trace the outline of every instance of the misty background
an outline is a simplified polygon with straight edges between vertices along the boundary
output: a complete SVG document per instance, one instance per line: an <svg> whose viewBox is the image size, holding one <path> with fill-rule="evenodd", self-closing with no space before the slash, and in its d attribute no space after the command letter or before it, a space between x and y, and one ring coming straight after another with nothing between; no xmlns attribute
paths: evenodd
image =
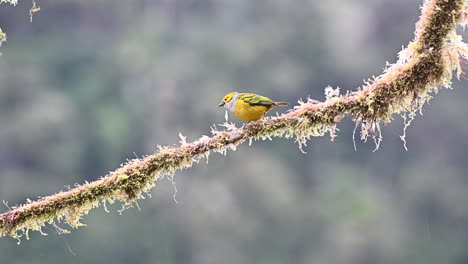
<svg viewBox="0 0 468 264"><path fill-rule="evenodd" d="M421 0L286 1L282 0L156 0L114 1L37 0L41 10L29 21L30 1L20 0L18 6L0 4L0 26L9 38L1 48L0 65L0 200L8 201L10 206L65 190L67 185L95 180L118 167L128 159L154 153L159 145L176 146L181 132L189 142L210 133L210 126L224 122L225 109L216 107L222 97L232 91L259 93L278 101L288 101L291 107L301 98L311 97L323 101L325 86L340 87L343 93L363 85L363 80L381 74L386 62L395 62L399 51L413 39L414 25L420 14ZM383 128L383 140L378 151L372 152L375 144L358 141L354 152L352 135L354 124L347 116L339 125L338 137L331 143L329 137L313 138L301 154L295 141L279 138L242 145L225 156L212 152L208 164L204 161L175 174L177 194L169 180L160 180L152 191L152 197L138 202L141 209L131 208L119 215L120 204L109 207L110 213L101 208L92 210L82 221L87 227L71 230L71 234L60 235L50 226L44 230L49 236L34 232L19 245L10 237L0 238L0 262L13 264L34 263L172 263L202 264L277 263L351 264L398 263L468 263L468 124L466 117L468 96L467 83L454 81L453 90L442 89L407 130L407 152L400 139L404 124L399 117ZM268 115L285 112L288 108L277 108ZM243 122L230 115L230 120L241 126ZM9 210L3 204L0 213Z"/></svg>

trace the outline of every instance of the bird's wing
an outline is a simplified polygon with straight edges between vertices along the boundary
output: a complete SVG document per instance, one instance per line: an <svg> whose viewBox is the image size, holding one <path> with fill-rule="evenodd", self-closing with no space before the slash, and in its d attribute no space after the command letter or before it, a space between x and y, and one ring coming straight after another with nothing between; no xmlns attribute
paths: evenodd
<svg viewBox="0 0 468 264"><path fill-rule="evenodd" d="M254 94L246 94L239 99L243 100L246 104L247 103L251 105L255 105L270 106L274 104L274 102L270 99L269 98Z"/></svg>

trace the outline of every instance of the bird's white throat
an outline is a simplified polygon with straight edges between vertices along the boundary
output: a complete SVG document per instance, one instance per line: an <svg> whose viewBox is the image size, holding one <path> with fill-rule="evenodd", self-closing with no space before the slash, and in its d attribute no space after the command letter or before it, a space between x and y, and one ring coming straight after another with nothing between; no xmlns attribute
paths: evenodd
<svg viewBox="0 0 468 264"><path fill-rule="evenodd" d="M233 96L231 100L229 102L225 103L224 107L229 110L229 111L234 112L236 102L237 102L238 95L237 91Z"/></svg>

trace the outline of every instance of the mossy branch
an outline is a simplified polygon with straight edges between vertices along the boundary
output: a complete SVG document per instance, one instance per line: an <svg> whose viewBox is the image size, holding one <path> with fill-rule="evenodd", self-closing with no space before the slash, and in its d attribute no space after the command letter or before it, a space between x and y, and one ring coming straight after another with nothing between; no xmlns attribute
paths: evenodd
<svg viewBox="0 0 468 264"><path fill-rule="evenodd" d="M211 151L224 152L235 147L248 139L263 139L273 137L295 137L301 147L312 136L321 136L329 132L333 139L337 122L345 115L350 115L357 124L362 124L361 135L362 140L372 135L378 145L380 134L380 124L390 122L394 114L401 114L408 124L425 103L431 98L430 94L437 91L441 86L450 86L453 70L459 76L463 74L460 62L468 57L468 48L455 32L455 27L466 19L466 0L431 0L425 2L420 20L416 25L415 39L400 54L398 62L389 66L381 76L369 81L366 85L354 92L349 92L345 95L339 95L339 91L327 88L327 101L321 102L310 99L301 103L286 114L249 123L240 129L226 123L227 131L213 130L213 137L204 136L188 144L182 135L179 147L161 147L158 153L139 159L134 159L101 179L72 189L15 207L0 215L0 236L10 236L18 238L30 230L40 231L45 223L53 224L57 221L64 221L72 227L80 226L80 218L93 208L120 200L125 207L129 206L153 187L156 180L166 176L171 177L176 170L189 167L202 158L208 156Z"/></svg>
<svg viewBox="0 0 468 264"><path fill-rule="evenodd" d="M5 33L3 32L1 28L0 29L0 47L3 43L4 42L5 42L7 37Z"/></svg>
<svg viewBox="0 0 468 264"><path fill-rule="evenodd" d="M17 5L18 1L19 0L0 0L0 4L4 3L8 3L13 5Z"/></svg>
<svg viewBox="0 0 468 264"><path fill-rule="evenodd" d="M1 28L0 29L0 46L6 41L7 37L5 33L3 32ZM8 3L14 5L18 4L17 3L17 0L0 0L0 4L4 3ZM1 56L1 52L0 54Z"/></svg>

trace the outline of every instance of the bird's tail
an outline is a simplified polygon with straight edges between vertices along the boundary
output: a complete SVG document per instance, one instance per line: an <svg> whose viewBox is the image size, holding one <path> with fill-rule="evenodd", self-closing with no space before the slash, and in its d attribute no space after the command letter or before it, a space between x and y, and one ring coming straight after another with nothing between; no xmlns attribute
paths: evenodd
<svg viewBox="0 0 468 264"><path fill-rule="evenodd" d="M278 105L283 106L285 106L289 104L286 102L275 102L274 104L278 106Z"/></svg>

